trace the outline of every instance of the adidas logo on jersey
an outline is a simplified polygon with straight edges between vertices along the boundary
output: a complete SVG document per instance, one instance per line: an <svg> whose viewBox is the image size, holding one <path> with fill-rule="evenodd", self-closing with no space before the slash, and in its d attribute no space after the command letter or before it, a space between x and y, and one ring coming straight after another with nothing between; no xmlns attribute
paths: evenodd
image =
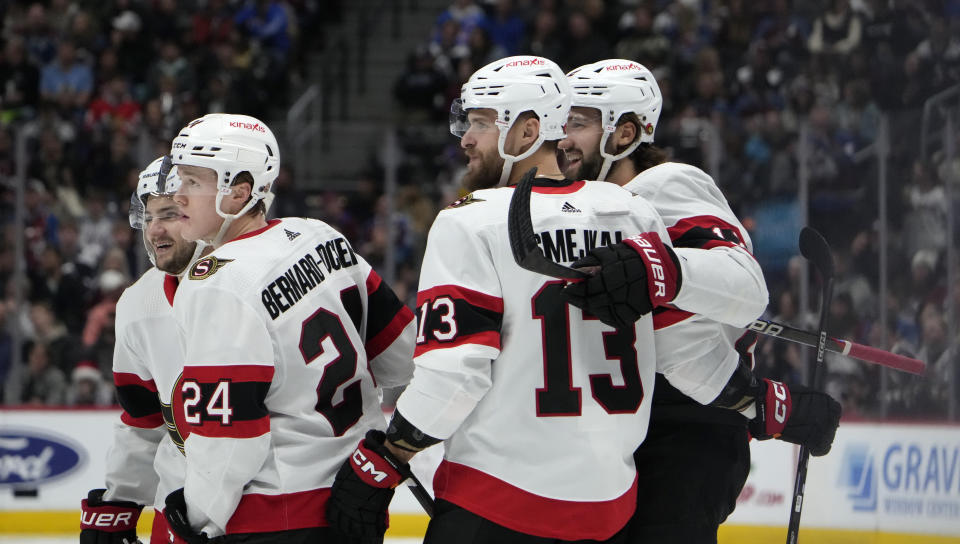
<svg viewBox="0 0 960 544"><path fill-rule="evenodd" d="M577 208L568 202L565 201L561 209L562 212L571 213L581 213L581 210Z"/></svg>
<svg viewBox="0 0 960 544"><path fill-rule="evenodd" d="M300 236L300 232L294 232L287 229L284 229L284 231L289 240L292 241L299 236Z"/></svg>

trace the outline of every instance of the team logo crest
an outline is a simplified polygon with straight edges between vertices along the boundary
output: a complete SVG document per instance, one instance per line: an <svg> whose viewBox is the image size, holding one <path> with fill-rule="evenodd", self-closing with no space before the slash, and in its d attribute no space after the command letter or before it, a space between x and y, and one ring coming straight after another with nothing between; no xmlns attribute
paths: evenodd
<svg viewBox="0 0 960 544"><path fill-rule="evenodd" d="M485 199L476 198L472 192L447 206L447 209L463 207L470 204L477 202L483 202Z"/></svg>
<svg viewBox="0 0 960 544"><path fill-rule="evenodd" d="M654 127L652 123L647 123L643 128L644 132L648 135L652 135L654 132Z"/></svg>
<svg viewBox="0 0 960 544"><path fill-rule="evenodd" d="M191 269L189 275L189 279L194 280L202 280L211 276L228 263L233 261L233 259L219 259L213 256L208 256L196 262Z"/></svg>

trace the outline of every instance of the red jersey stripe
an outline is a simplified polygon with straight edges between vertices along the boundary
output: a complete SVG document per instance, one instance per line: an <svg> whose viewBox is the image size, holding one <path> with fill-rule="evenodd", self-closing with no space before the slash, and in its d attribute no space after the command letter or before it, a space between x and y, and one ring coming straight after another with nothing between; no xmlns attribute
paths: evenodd
<svg viewBox="0 0 960 544"><path fill-rule="evenodd" d="M191 365L185 366L183 374L185 379L191 379L203 383L213 383L223 380L228 380L242 382L246 381L263 382L271 382L274 374L274 369L272 365L251 364L245 365L199 366Z"/></svg>
<svg viewBox="0 0 960 544"><path fill-rule="evenodd" d="M496 312L502 313L504 306L503 299L498 297L463 287L454 285L440 285L419 292L417 298L417 305L420 306L425 302L443 296L464 300L475 306Z"/></svg>
<svg viewBox="0 0 960 544"><path fill-rule="evenodd" d="M489 346L497 349L501 349L500 333L497 331L483 331L477 333L459 336L449 342L440 342L432 338L423 344L418 344L415 349L414 358L436 349L450 348L466 344L473 344Z"/></svg>
<svg viewBox="0 0 960 544"><path fill-rule="evenodd" d="M620 496L608 501L582 502L553 499L533 494L483 472L467 466L445 460L439 466L434 479L434 487L437 498L447 500L496 523L517 531L541 537L568 540L607 540L620 530L630 518L635 508L637 489L636 476L628 490Z"/></svg>
<svg viewBox="0 0 960 544"><path fill-rule="evenodd" d="M226 528L226 534L270 532L329 526L325 516L326 505L330 495L330 488L322 488L312 490L275 495L255 494L244 494Z"/></svg>
<svg viewBox="0 0 960 544"><path fill-rule="evenodd" d="M252 420L234 420L227 424L223 424L221 420L205 420L199 425L194 424L190 426L190 433L212 438L238 438L238 439L259 437L270 431L270 418L266 416Z"/></svg>
<svg viewBox="0 0 960 544"><path fill-rule="evenodd" d="M157 412L157 413L141 417L134 417L124 411L121 415L121 421L128 426L146 429L152 429L164 425L164 421L161 413Z"/></svg>
<svg viewBox="0 0 960 544"><path fill-rule="evenodd" d="M386 328L379 332L376 336L365 343L365 347L368 361L371 361L388 348L398 338L405 328L415 318L413 313L408 307L403 306L401 310L397 313Z"/></svg>
<svg viewBox="0 0 960 544"><path fill-rule="evenodd" d="M153 380L144 380L135 374L131 373L123 373L113 372L115 387L130 386L139 386L153 392L157 392L157 388Z"/></svg>

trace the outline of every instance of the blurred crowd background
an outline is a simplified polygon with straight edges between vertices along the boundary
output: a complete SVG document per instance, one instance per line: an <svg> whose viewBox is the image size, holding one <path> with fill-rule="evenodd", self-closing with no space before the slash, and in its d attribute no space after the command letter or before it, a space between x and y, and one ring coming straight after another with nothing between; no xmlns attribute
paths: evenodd
<svg viewBox="0 0 960 544"><path fill-rule="evenodd" d="M827 355L828 390L843 403L846 418L959 419L960 263L956 262L960 211L960 115L933 133L928 119L960 107L960 0L460 0L433 2L403 2L405 9L431 10L432 29L415 38L406 65L392 84L367 91L391 96L382 123L397 136L392 175L381 153L357 164L345 187L330 189L284 161L272 214L318 217L341 229L381 272L409 304L414 305L419 264L428 229L437 211L457 197L464 163L457 140L445 132L450 102L473 71L498 57L530 53L554 59L565 70L612 56L637 61L653 70L665 99L655 139L675 160L696 165L712 174L752 236L771 291L768 318L800 328L815 330L819 291L796 254L796 236L805 222L819 229L833 245L838 273L829 320L830 335L920 358L929 366L924 379L892 372L839 356ZM277 127L311 78L307 60L332 48L331 36L351 9L364 9L372 2L199 0L0 1L0 228L0 394L5 405L112 405L113 312L118 295L149 265L125 215L136 174L152 159L166 152L176 129L207 112L247 113ZM808 380L812 354L794 344L765 340L757 348L757 370L764 375L792 382ZM23 261L15 252L14 195L17 169L26 171ZM16 137L28 138L28 164L16 164ZM23 343L20 357L14 359L12 327L19 327ZM18 261L27 264L24 282L14 274Z"/></svg>

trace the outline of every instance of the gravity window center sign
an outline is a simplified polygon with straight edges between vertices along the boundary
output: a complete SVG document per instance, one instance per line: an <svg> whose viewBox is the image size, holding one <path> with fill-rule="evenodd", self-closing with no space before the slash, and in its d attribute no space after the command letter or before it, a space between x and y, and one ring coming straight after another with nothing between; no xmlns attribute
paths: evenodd
<svg viewBox="0 0 960 544"><path fill-rule="evenodd" d="M30 430L17 431L8 429L0 433L0 486L31 487L66 476L82 466L85 461L84 450L69 438L50 433L40 433Z"/></svg>

